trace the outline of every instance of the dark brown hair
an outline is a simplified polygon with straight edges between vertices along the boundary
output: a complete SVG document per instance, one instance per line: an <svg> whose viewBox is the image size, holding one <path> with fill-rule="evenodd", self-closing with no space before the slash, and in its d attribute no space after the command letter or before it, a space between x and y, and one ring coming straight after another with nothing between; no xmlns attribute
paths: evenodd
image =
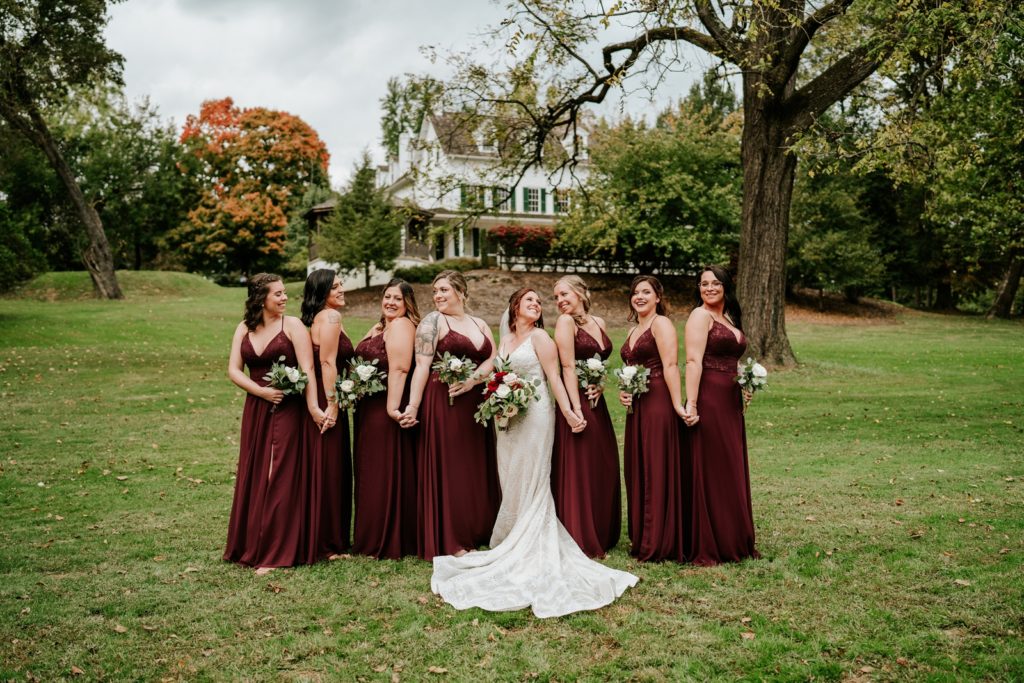
<svg viewBox="0 0 1024 683"><path fill-rule="evenodd" d="M381 292L382 299L387 290L393 287L397 287L401 292L406 310L405 317L409 318L415 327L419 324L421 317L416 303L414 291L409 283L399 278L392 278L384 287ZM384 315L382 314L379 321L380 329L383 330L386 322Z"/></svg>
<svg viewBox="0 0 1024 683"><path fill-rule="evenodd" d="M535 289L528 287L524 287L515 291L511 296L509 300L509 328L511 332L515 332L516 316L517 312L522 300L526 294L532 292L536 293ZM544 328L543 317L542 313L533 326L539 328Z"/></svg>
<svg viewBox="0 0 1024 683"><path fill-rule="evenodd" d="M248 292L245 304L243 320L248 330L255 331L263 321L263 309L269 290L269 284L283 280L279 275L271 273L259 273L252 276L248 281Z"/></svg>
<svg viewBox="0 0 1024 683"><path fill-rule="evenodd" d="M669 307L664 295L664 288L658 279L652 275L638 275L633 280L630 286L629 295L629 314L627 317L627 322L638 322L638 315L631 303L632 296L639 285L645 282L649 283L659 300L656 305L656 314L666 316L669 314Z"/></svg>
<svg viewBox="0 0 1024 683"><path fill-rule="evenodd" d="M337 274L334 269L318 269L309 274L305 283L301 311L301 318L306 327L311 327L315 317L325 306Z"/></svg>
<svg viewBox="0 0 1024 683"><path fill-rule="evenodd" d="M741 308L735 293L735 286L729 271L725 268L715 264L702 267L699 271L696 286L696 307L703 305L703 301L700 291L700 276L705 272L712 272L717 279L722 283L723 288L724 310L735 327L742 331L742 315Z"/></svg>

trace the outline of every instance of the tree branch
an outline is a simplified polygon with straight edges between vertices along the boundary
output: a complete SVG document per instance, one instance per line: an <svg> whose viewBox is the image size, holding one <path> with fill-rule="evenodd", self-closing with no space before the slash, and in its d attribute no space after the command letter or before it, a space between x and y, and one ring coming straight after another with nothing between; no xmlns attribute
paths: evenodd
<svg viewBox="0 0 1024 683"><path fill-rule="evenodd" d="M822 26L845 13L854 0L832 0L809 15L799 24L793 27L789 33L787 45L782 57L782 61L791 71L796 69L803 53L815 34Z"/></svg>
<svg viewBox="0 0 1024 683"><path fill-rule="evenodd" d="M892 45L883 48L868 42L856 47L787 98L783 105L790 114L790 125L793 132L805 131L813 121L833 104L844 97L877 69L892 51Z"/></svg>
<svg viewBox="0 0 1024 683"><path fill-rule="evenodd" d="M709 33L714 42L718 46L718 50L713 50L705 45L699 44L691 40L687 40L724 60L739 64L745 47L742 41L731 34L728 28L716 13L709 0L696 0L695 5L698 17Z"/></svg>

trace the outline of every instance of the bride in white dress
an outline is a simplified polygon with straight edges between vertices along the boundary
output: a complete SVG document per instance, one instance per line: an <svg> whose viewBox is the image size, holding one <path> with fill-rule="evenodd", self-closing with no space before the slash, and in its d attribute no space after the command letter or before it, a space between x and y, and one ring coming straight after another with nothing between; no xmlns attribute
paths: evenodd
<svg viewBox="0 0 1024 683"><path fill-rule="evenodd" d="M478 607L491 611L510 611L530 607L537 618L553 617L606 606L639 580L635 575L604 566L586 556L558 520L550 487L551 457L554 438L555 417L550 394L543 386L539 391L540 400L531 402L527 410L511 420L508 430L497 432L497 454L502 501L490 542L491 550L454 556L436 556L433 561L432 590L457 609ZM547 379L563 414L576 431L586 426L581 417L572 412L560 375L556 345L538 324L542 324L540 297L532 290L519 290L510 301L511 332L502 338L498 354L509 358L513 372L527 378Z"/></svg>

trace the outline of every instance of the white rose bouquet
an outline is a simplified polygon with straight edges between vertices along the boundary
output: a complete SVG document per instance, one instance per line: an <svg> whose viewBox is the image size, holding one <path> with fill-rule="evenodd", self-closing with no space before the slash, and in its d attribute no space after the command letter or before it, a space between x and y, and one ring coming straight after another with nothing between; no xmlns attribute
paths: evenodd
<svg viewBox="0 0 1024 683"><path fill-rule="evenodd" d="M641 394L646 393L649 389L648 383L650 372L648 368L642 365L627 365L613 370L618 382L618 389L635 397ZM633 413L632 404L627 407L627 413Z"/></svg>
<svg viewBox="0 0 1024 683"><path fill-rule="evenodd" d="M766 388L767 382L767 369L751 357L747 357L747 360L738 362L738 374L735 379L742 389L751 394L761 389Z"/></svg>
<svg viewBox="0 0 1024 683"><path fill-rule="evenodd" d="M578 379L580 388L585 390L590 386L597 386L604 387L607 377L608 370L607 362L601 359L599 354L595 354L592 358L575 361L575 372ZM589 402L591 408L595 408L599 399L591 399Z"/></svg>
<svg viewBox="0 0 1024 683"><path fill-rule="evenodd" d="M264 377L271 387L281 390L286 396L302 394L308 383L308 375L301 369L285 365L286 356L281 355L277 362L273 363L270 370ZM276 403L271 412L276 410Z"/></svg>
<svg viewBox="0 0 1024 683"><path fill-rule="evenodd" d="M477 367L476 363L467 358L456 356L446 351L441 358L433 363L431 369L437 373L440 380L450 386L465 381L470 378ZM449 395L449 405L453 405L454 399Z"/></svg>
<svg viewBox="0 0 1024 683"><path fill-rule="evenodd" d="M355 405L362 397L374 394L384 390L387 376L385 372L377 367L378 359L368 361L358 356L349 361L349 369L339 374L335 387L335 395L337 399L339 410L354 409Z"/></svg>
<svg viewBox="0 0 1024 683"><path fill-rule="evenodd" d="M498 358L495 363L496 371L490 375L483 392L485 398L474 415L474 420L483 425L493 418L496 428L500 431L507 431L510 419L526 410L531 400L539 400L538 391L541 385L540 379L527 380L512 372L507 358Z"/></svg>

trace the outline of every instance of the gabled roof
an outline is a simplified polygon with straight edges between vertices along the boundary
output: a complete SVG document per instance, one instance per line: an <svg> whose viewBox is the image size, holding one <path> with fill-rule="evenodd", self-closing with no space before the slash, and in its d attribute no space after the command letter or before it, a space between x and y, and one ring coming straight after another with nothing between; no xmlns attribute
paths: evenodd
<svg viewBox="0 0 1024 683"><path fill-rule="evenodd" d="M434 130L442 150L447 156L470 156L498 158L507 145L532 134L532 123L515 119L511 117L503 119L492 116L484 116L458 112L449 112L440 114L429 114L429 121ZM563 158L568 156L568 152L563 146L558 135L553 131L549 136L545 146L545 156L552 158ZM487 141L491 144L481 149L480 141Z"/></svg>

